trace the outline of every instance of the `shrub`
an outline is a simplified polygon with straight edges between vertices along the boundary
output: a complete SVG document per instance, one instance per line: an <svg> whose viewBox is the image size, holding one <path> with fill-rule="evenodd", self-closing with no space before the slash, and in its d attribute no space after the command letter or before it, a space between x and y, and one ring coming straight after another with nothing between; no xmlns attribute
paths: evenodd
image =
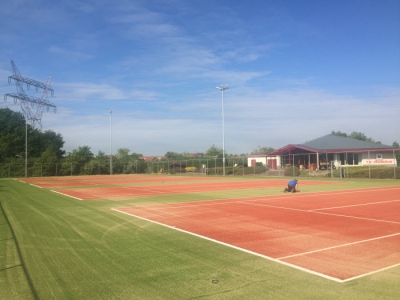
<svg viewBox="0 0 400 300"><path fill-rule="evenodd" d="M290 166L290 167L285 168L284 175L285 176L295 176L295 177L300 175L300 169L297 167Z"/></svg>
<svg viewBox="0 0 400 300"><path fill-rule="evenodd" d="M256 164L256 167L245 167L244 170L237 171L242 173L240 175L244 174L245 175L261 174L265 172L267 170L265 166L257 166Z"/></svg>
<svg viewBox="0 0 400 300"><path fill-rule="evenodd" d="M355 167L351 168L343 168L342 171L342 176L353 178L369 178L371 173L371 178L378 179L393 179L394 177L394 172L396 172L396 178L400 180L400 168L398 167L397 166L395 171L393 167L370 167L372 168L364 167ZM336 174L336 172L334 172L334 176L340 177L340 174L338 170Z"/></svg>
<svg viewBox="0 0 400 300"><path fill-rule="evenodd" d="M185 170L187 172L197 172L197 167L186 167Z"/></svg>

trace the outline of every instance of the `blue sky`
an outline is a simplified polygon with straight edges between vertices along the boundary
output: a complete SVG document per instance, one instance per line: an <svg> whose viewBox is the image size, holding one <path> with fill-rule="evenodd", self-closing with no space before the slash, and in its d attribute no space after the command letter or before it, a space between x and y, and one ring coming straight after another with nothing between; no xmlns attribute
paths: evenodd
<svg viewBox="0 0 400 300"><path fill-rule="evenodd" d="M221 93L215 87L229 83L229 89L224 92L225 149L228 154L249 153L260 146L279 148L290 143L297 144L328 134L333 130L350 133L356 131L389 145L400 140L400 2L359 0L347 1L278 1L144 0L118 1L104 0L82 1L15 0L3 3L0 12L0 94L15 92L15 87L6 82L11 73L10 60L14 61L22 75L45 82L51 74L55 97L48 99L57 106L57 113L43 113L42 130L50 129L64 136L66 152L88 145L95 155L99 151L110 153L110 113L112 109L112 149L125 148L144 155L163 155L167 152L204 152L213 145L222 148L222 108ZM20 106L10 100L0 102L0 107L20 111ZM41 96L31 89L30 96Z"/></svg>

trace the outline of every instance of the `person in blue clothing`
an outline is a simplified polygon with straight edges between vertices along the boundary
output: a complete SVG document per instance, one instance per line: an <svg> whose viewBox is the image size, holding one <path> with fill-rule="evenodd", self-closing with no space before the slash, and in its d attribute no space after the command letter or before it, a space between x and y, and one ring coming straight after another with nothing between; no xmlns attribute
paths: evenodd
<svg viewBox="0 0 400 300"><path fill-rule="evenodd" d="M298 185L298 183L297 179L295 179L288 182L288 186L289 187L285 188L284 192L293 192L291 193L299 192Z"/></svg>

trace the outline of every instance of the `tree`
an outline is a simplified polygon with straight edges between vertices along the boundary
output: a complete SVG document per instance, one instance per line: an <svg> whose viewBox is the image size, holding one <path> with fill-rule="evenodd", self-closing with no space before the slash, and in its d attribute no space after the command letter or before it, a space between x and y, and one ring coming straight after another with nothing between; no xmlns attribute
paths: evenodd
<svg viewBox="0 0 400 300"><path fill-rule="evenodd" d="M176 160L180 158L180 155L178 153L169 151L170 152L168 152L164 155L166 160Z"/></svg>
<svg viewBox="0 0 400 300"><path fill-rule="evenodd" d="M352 132L348 137L359 140L366 141L368 140L367 136L363 133L359 132Z"/></svg>
<svg viewBox="0 0 400 300"><path fill-rule="evenodd" d="M330 133L333 135L345 137L347 137L349 136L345 133L340 132L342 131L335 131L337 132L333 131Z"/></svg>
<svg viewBox="0 0 400 300"><path fill-rule="evenodd" d="M131 151L127 148L121 148L117 150L117 154L115 155L117 159L122 161L127 159L129 156L129 152Z"/></svg>
<svg viewBox="0 0 400 300"><path fill-rule="evenodd" d="M365 141L372 142L379 144L381 144L381 142L380 141L376 141L371 138L372 137L367 137L364 133L358 132L353 131L351 134L342 133L341 131L332 131L331 134L344 137L348 137L354 139Z"/></svg>
<svg viewBox="0 0 400 300"><path fill-rule="evenodd" d="M42 154L39 160L42 168L41 176L53 176L57 175L56 172L57 169L56 166L60 161L60 159L57 154L54 148L52 147L48 147Z"/></svg>
<svg viewBox="0 0 400 300"><path fill-rule="evenodd" d="M143 155L138 153L132 153L130 156L132 160L139 160L142 156L143 158Z"/></svg>
<svg viewBox="0 0 400 300"><path fill-rule="evenodd" d="M82 146L84 147L79 146L77 150L75 148L70 154L69 152L68 157L72 159L74 162L79 163L87 163L92 159L94 158L94 154L90 151L90 147L88 146Z"/></svg>
<svg viewBox="0 0 400 300"><path fill-rule="evenodd" d="M46 149L51 148L59 159L66 153L62 148L64 146L64 142L62 136L50 130L47 130L43 132L38 129L29 128L32 129L28 133L28 155L31 157L40 157L41 155Z"/></svg>
<svg viewBox="0 0 400 300"><path fill-rule="evenodd" d="M53 130L47 130L43 132L44 145L45 149L50 148L54 151L58 159L65 155L65 151L63 150L62 149L65 143L60 133L56 134Z"/></svg>
<svg viewBox="0 0 400 300"><path fill-rule="evenodd" d="M78 149L75 149L71 152L67 154L67 156L64 160L66 164L65 164L63 169L63 173L69 174L86 174L85 170L86 164L90 162L94 157L93 153L90 151L90 147L88 146L82 146L84 147L79 146Z"/></svg>
<svg viewBox="0 0 400 300"><path fill-rule="evenodd" d="M253 154L267 154L272 152L276 150L275 149L271 147L260 147L259 145L258 149L252 150L254 151L250 153Z"/></svg>
<svg viewBox="0 0 400 300"><path fill-rule="evenodd" d="M15 112L7 108L4 109L0 109L0 162L5 160L7 158L12 158L18 156L24 157L25 149L25 119L23 115L19 112Z"/></svg>
<svg viewBox="0 0 400 300"><path fill-rule="evenodd" d="M27 128L28 144L28 158L40 158L43 153L49 148L52 148L58 159L60 158L66 153L62 149L65 144L61 135L57 134L50 130L43 132L30 126L25 124L25 117L19 112L15 112L7 108L5 109L0 109L0 161L4 161L4 159L18 156L23 157L25 156L25 150L26 144L25 137Z"/></svg>
<svg viewBox="0 0 400 300"><path fill-rule="evenodd" d="M109 159L104 152L100 151L99 151L97 155L93 158L86 165L86 174L96 175L99 174L109 174Z"/></svg>
<svg viewBox="0 0 400 300"><path fill-rule="evenodd" d="M205 153L205 156L213 157L217 156L217 157L221 156L222 158L223 150L224 149L218 148L213 144Z"/></svg>

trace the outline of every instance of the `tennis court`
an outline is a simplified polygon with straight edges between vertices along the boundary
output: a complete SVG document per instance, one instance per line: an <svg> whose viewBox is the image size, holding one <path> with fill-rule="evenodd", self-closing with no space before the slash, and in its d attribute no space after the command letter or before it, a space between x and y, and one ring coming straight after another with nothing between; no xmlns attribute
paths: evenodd
<svg viewBox="0 0 400 300"><path fill-rule="evenodd" d="M127 214L192 234L245 251L339 282L344 282L400 265L400 216L398 212L400 208L399 188L393 187L331 192L327 193L291 194L272 196L178 204L158 205L138 207L123 207L116 210Z"/></svg>
<svg viewBox="0 0 400 300"><path fill-rule="evenodd" d="M132 197L162 195L192 193L237 190L247 190L278 187L283 187L287 185L287 180L278 179L270 180L234 180L225 178L185 177L151 176L132 175L124 176L117 175L106 178L102 177L90 176L75 177L71 178L59 177L42 179L40 178L18 179L21 181L43 188L49 188L56 192L79 200L114 199L125 197ZM326 182L307 180L301 180L301 186L319 185L334 184L339 183L334 181Z"/></svg>
<svg viewBox="0 0 400 300"><path fill-rule="evenodd" d="M322 185L333 185L339 182L332 181L301 180L301 189L305 188L301 193L270 196L245 197L239 196L229 199L224 199L190 202L112 208L120 212L231 247L338 282L345 282L400 265L400 200L399 196L400 187L396 186L320 192L307 192L307 187ZM265 180L255 179L240 180L229 178L147 176L130 176L88 176L65 178L32 178L20 180L42 188L47 188L65 196L81 200L101 200L130 199L141 197L208 192L240 191L240 195L256 189L283 188L287 182L286 178Z"/></svg>

